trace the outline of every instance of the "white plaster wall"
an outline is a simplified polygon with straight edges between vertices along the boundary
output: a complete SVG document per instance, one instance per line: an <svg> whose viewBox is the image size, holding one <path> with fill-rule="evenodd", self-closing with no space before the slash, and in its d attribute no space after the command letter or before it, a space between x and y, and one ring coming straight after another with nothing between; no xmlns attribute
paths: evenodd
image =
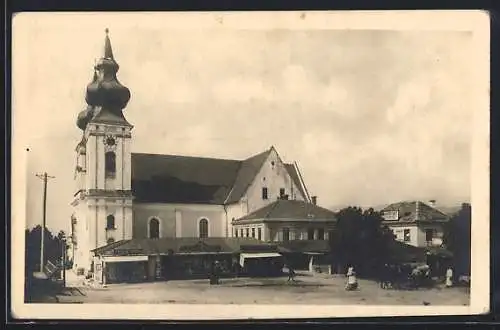
<svg viewBox="0 0 500 330"><path fill-rule="evenodd" d="M145 238L148 234L147 230L148 220L152 217L157 217L161 222L160 229L161 233L161 237L198 237L199 220L205 218L209 220L209 237L225 237L226 227L224 207L220 205L177 204L147 203L135 203L133 207L133 215L134 221L133 228L133 238ZM181 228L176 228L176 224L181 221Z"/></svg>
<svg viewBox="0 0 500 330"><path fill-rule="evenodd" d="M415 225L409 225L405 226L389 226L390 229L392 229L396 240L400 241L413 246L419 246L418 243L419 230L417 226ZM410 241L406 242L404 240L404 230L409 228L410 232Z"/></svg>
<svg viewBox="0 0 500 330"><path fill-rule="evenodd" d="M389 228L393 230L397 240L404 242L404 233L404 229L409 229L411 238L409 242L405 242L410 245L418 247L425 247L427 244L426 239L426 235L425 233L426 229L436 229L436 235L438 239L434 241L437 242L443 235L443 227L439 224L429 224L425 225L416 226L418 225L398 226L389 226Z"/></svg>
<svg viewBox="0 0 500 330"><path fill-rule="evenodd" d="M293 199L294 195L296 200L305 200L290 176L283 163L274 149L273 149L268 158L264 163L262 167L247 191L244 197L248 204L248 208L247 212L250 213L265 206L277 200L278 199L280 188L285 188L285 194L289 194L289 199ZM262 187L268 187L268 199L263 201L262 197ZM274 168L270 163L274 161Z"/></svg>
<svg viewBox="0 0 500 330"><path fill-rule="evenodd" d="M96 141L96 136L87 134L86 155L87 172L86 179L86 189L96 189L97 162L96 147L97 142Z"/></svg>
<svg viewBox="0 0 500 330"><path fill-rule="evenodd" d="M434 230L433 243L437 245L441 245L439 244L442 239L443 235L443 230L442 225L438 224L427 224L419 226L418 231L418 243L417 241L418 246L419 246L423 247L427 245L426 236L426 229L430 229Z"/></svg>
<svg viewBox="0 0 500 330"><path fill-rule="evenodd" d="M269 223L265 224L264 229L264 239L267 241L283 241L283 228L288 228L290 231L290 240L306 240L308 237L307 233L309 228L314 228L315 232L314 239L318 239L319 235L318 234L320 229L324 229L324 240L327 240L329 236L329 231L334 230L336 226L332 223L311 223L303 222L299 223L284 222L280 223ZM245 226L243 225L236 225L239 226Z"/></svg>
<svg viewBox="0 0 500 330"><path fill-rule="evenodd" d="M249 236L248 237L252 239L252 229L256 230L255 231L255 235L253 238L258 239L258 229L262 230L261 231L261 238L262 242L267 240L266 235L266 228L265 224L261 223L254 223L256 224L251 224L237 225L233 226L233 238L235 235L236 231L238 231L238 237L247 237L246 235L246 230L248 229Z"/></svg>
<svg viewBox="0 0 500 330"><path fill-rule="evenodd" d="M232 220L234 219L238 219L247 214L245 211L246 211L246 206L244 203L240 202L238 203L227 206L226 207L227 214L228 228L228 237L234 237L234 229L232 224Z"/></svg>

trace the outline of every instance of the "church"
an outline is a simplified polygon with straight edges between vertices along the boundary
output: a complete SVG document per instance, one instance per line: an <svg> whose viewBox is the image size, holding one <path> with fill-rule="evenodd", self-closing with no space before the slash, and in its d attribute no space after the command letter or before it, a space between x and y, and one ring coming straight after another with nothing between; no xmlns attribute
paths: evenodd
<svg viewBox="0 0 500 330"><path fill-rule="evenodd" d="M238 233L238 219L253 213L279 200L305 204L316 206L315 197L310 195L296 162L285 162L274 147L242 160L222 159L160 154L134 153L130 149L133 141L133 125L128 122L123 112L131 96L129 89L120 83L117 77L119 66L114 56L107 29L103 56L95 64L92 82L87 85L85 100L88 106L77 116L77 126L82 132L82 137L76 148L77 158L75 172L76 187L72 202L73 209L71 238L74 268L85 272L92 268L93 253L96 249L133 239L156 240L164 238L181 239L187 238L206 239L215 238L240 239L244 232ZM258 239L270 241L278 234L265 227Z"/></svg>

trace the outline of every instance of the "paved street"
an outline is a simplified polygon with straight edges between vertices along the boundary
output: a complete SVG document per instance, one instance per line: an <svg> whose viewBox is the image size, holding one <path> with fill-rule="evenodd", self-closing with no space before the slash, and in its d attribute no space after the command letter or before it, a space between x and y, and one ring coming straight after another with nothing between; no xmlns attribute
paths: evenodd
<svg viewBox="0 0 500 330"><path fill-rule="evenodd" d="M467 305L469 301L469 295L464 288L450 288L422 289L410 291L381 290L375 281L359 280L360 287L358 291L348 292L344 290L345 278L323 275L309 276L298 276L295 283L286 282L288 277L255 279L243 278L222 280L220 285L210 286L207 280L201 280L158 282L131 284L112 284L104 288L81 287L65 295L57 295L57 301L61 303L157 303L166 304L170 303L187 304L343 304L415 305L423 305L424 303L432 305ZM80 285L80 283L70 279L68 285Z"/></svg>

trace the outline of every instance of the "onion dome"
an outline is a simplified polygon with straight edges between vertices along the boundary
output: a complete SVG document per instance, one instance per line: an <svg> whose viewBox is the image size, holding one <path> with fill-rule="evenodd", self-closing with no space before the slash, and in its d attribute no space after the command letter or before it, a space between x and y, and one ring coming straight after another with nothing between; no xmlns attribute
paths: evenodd
<svg viewBox="0 0 500 330"><path fill-rule="evenodd" d="M94 109L93 107L89 105L86 109L80 112L77 119L77 125L81 130L85 130L86 127L92 118L94 114Z"/></svg>
<svg viewBox="0 0 500 330"><path fill-rule="evenodd" d="M88 104L92 106L97 106L100 102L98 98L99 90L99 84L97 72L96 68L94 66L94 73L92 81L87 86L86 95L85 99L87 103Z"/></svg>
<svg viewBox="0 0 500 330"><path fill-rule="evenodd" d="M93 81L87 86L86 100L89 105L94 106L99 106L111 112L118 112L125 108L131 96L129 89L121 84L118 80L116 76L119 66L115 61L108 33L108 29L106 29L106 33L103 58L99 59L95 67L95 72Z"/></svg>

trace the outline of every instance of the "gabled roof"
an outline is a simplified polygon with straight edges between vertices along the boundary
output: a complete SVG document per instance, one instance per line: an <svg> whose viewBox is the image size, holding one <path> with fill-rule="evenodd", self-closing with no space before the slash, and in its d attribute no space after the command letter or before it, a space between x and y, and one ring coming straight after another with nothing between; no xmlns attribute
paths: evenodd
<svg viewBox="0 0 500 330"><path fill-rule="evenodd" d="M234 221L236 223L248 220L288 220L286 221L295 220L306 220L310 221L319 220L327 220L336 221L336 217L335 213L325 208L307 202L295 200L278 200Z"/></svg>
<svg viewBox="0 0 500 330"><path fill-rule="evenodd" d="M444 213L422 202L418 201L404 201L402 202L394 203L389 205L382 209L382 212L391 211L398 211L398 222L404 222L437 221L446 221L449 217ZM386 220L387 223L396 222L396 220Z"/></svg>
<svg viewBox="0 0 500 330"><path fill-rule="evenodd" d="M268 157L272 149L267 150L241 162L239 170L231 192L229 194L226 203L229 204L239 201L253 181L255 177L263 166L263 164Z"/></svg>
<svg viewBox="0 0 500 330"><path fill-rule="evenodd" d="M181 238L135 239L123 240L106 245L93 250L96 255L145 255L179 253L191 253L196 252L201 253L205 252L230 253L235 253L243 251L262 250L265 248L272 250L277 248L275 245L260 241L254 238L232 238L212 237L203 239L197 238Z"/></svg>
<svg viewBox="0 0 500 330"><path fill-rule="evenodd" d="M272 149L272 148L245 160L237 160L157 154L132 153L132 189L136 202L167 203L186 203L215 204L220 205L238 202L243 196L255 178ZM290 164L285 164L286 168L302 195L306 196L299 181L299 176L294 166Z"/></svg>

